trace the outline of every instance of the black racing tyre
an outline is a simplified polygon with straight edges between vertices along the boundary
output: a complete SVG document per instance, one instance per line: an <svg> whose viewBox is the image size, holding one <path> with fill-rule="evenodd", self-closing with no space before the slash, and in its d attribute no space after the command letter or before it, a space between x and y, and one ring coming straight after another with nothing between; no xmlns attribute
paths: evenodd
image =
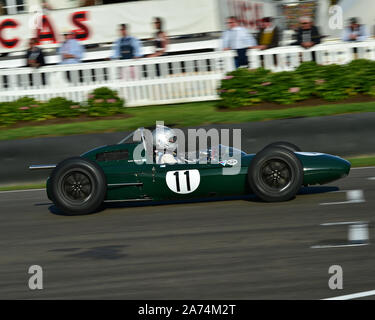
<svg viewBox="0 0 375 320"><path fill-rule="evenodd" d="M293 152L287 149L278 147L264 149L257 154L255 156L250 163L248 170L248 181L251 189L257 197L267 202L276 202L287 201L295 197L295 196L303 184L303 167L300 161Z"/></svg>
<svg viewBox="0 0 375 320"><path fill-rule="evenodd" d="M78 215L91 213L96 211L102 204L105 198L107 187L105 174L99 165L92 161L78 157L63 160L54 170L51 175L49 183L49 192L56 206L64 213L68 215Z"/></svg>
<svg viewBox="0 0 375 320"><path fill-rule="evenodd" d="M267 148L280 147L287 149L293 152L300 152L302 151L299 147L292 143L284 141L277 141L279 142L275 142L268 145L261 150L263 150Z"/></svg>

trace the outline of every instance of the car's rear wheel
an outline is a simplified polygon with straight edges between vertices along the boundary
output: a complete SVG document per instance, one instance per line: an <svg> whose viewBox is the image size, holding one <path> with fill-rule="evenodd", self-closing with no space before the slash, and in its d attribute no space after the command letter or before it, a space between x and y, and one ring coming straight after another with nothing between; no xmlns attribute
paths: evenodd
<svg viewBox="0 0 375 320"><path fill-rule="evenodd" d="M99 165L92 161L80 157L68 159L60 163L54 170L51 175L49 186L49 192L56 206L64 213L70 215L76 215L92 213L99 209L103 202L106 194L106 179L103 171Z"/></svg>
<svg viewBox="0 0 375 320"><path fill-rule="evenodd" d="M284 141L277 141L279 142L275 142L268 145L261 150L263 150L267 148L270 148L279 147L287 149L293 152L301 152L301 149L296 145L292 143Z"/></svg>
<svg viewBox="0 0 375 320"><path fill-rule="evenodd" d="M278 147L271 148L267 148L259 152L252 160L249 166L248 173L248 180L251 190L261 199L267 202L273 202L286 201L294 198L301 187L303 182L303 168L300 161L293 152L287 149Z"/></svg>

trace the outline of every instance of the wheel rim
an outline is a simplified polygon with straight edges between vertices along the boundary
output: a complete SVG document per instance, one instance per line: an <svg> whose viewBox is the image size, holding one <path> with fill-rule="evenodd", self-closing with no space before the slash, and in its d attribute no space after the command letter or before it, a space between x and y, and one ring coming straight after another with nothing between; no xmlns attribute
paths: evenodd
<svg viewBox="0 0 375 320"><path fill-rule="evenodd" d="M265 162L261 169L261 180L266 187L271 190L280 192L286 189L291 184L292 178L292 171L289 165L285 161L278 159L273 159Z"/></svg>
<svg viewBox="0 0 375 320"><path fill-rule="evenodd" d="M66 199L72 202L77 202L81 203L87 201L90 197L92 193L92 188L93 190L91 179L85 173L78 171L73 171L67 173L63 178L61 183L62 191Z"/></svg>

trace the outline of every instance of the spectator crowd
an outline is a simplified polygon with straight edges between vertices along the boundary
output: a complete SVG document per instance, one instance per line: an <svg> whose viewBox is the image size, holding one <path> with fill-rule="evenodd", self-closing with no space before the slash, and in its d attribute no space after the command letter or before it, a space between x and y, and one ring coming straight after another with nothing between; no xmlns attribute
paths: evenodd
<svg viewBox="0 0 375 320"><path fill-rule="evenodd" d="M260 29L256 39L243 27L239 24L238 19L234 16L229 16L226 21L228 29L223 33L222 40L222 49L227 50L231 49L237 52L235 59L235 64L236 68L243 66L248 66L247 49L254 49L263 50L278 47L280 42L280 32L278 28L274 23L274 19L270 17L263 18L260 23ZM295 41L290 44L303 47L305 49L309 49L320 43L323 36L320 32L318 27L314 25L314 22L311 16L303 16L299 18L299 26L296 31ZM349 19L348 24L344 29L341 37L342 41L347 42L364 41L368 39L370 35L365 25L361 24L358 18L353 17ZM315 51L311 56L315 62ZM274 57L276 64L277 62L276 57Z"/></svg>
<svg viewBox="0 0 375 320"><path fill-rule="evenodd" d="M265 50L278 47L281 41L281 32L272 17L264 17L259 23L259 31L255 37L244 27L243 27L235 16L231 16L226 19L227 30L223 32L221 40L223 50L232 50L236 52L235 61L234 61L236 68L248 65L248 60L247 51L250 49ZM137 59L143 57L149 58L166 55L169 42L167 33L165 32L163 19L159 17L155 17L152 22L155 31L152 39L155 50L152 54L144 55L143 51L142 42L137 38L131 35L129 25L124 23L119 26L119 37L112 46L112 54L107 60L121 59ZM318 27L314 25L313 19L309 16L304 16L299 18L299 26L296 32L295 41L291 44L303 47L305 49L309 49L320 43L323 37L320 32ZM58 50L61 64L73 64L82 62L83 57L85 53L85 49L76 38L74 32L69 31L63 33L64 40ZM349 21L342 34L342 41L349 42L360 41L364 41L368 39L370 35L365 25L361 24L358 18L352 17ZM38 68L46 64L43 52L37 45L37 39L30 39L30 47L26 54L26 66ZM315 56L313 52L313 58L315 61Z"/></svg>
<svg viewBox="0 0 375 320"><path fill-rule="evenodd" d="M155 29L154 37L152 39L155 49L154 53L148 55L144 55L141 41L130 34L128 24L121 24L119 27L119 33L120 37L114 42L112 49L112 54L107 60L113 60L118 59L122 60L129 59L137 59L143 57L154 57L161 56L166 54L167 48L169 42L168 37L163 27L163 20L159 17L155 17L153 21L153 25ZM65 31L61 34L64 39L57 51L60 58L60 64L74 64L82 62L83 57L85 53L85 48L76 38L76 34L72 31ZM39 40L33 37L29 42L29 48L26 53L25 58L27 67L33 67L38 68L45 65L45 58L42 49L37 46Z"/></svg>

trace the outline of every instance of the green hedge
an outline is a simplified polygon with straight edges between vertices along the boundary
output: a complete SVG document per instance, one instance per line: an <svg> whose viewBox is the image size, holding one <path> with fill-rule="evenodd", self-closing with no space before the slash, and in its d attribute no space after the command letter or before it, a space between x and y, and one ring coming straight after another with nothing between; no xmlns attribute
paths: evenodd
<svg viewBox="0 0 375 320"><path fill-rule="evenodd" d="M306 62L301 64L295 71L289 72L281 72L273 73L262 68L254 70L240 68L230 73L222 80L221 85L218 91L222 100L217 104L221 107L230 108L234 108L254 105L267 102L271 102L281 104L291 104L300 101L312 98L321 98L327 101L338 101L359 94L363 94L375 96L375 61L360 59L352 62L346 65L319 65L314 62Z"/></svg>
<svg viewBox="0 0 375 320"><path fill-rule="evenodd" d="M57 118L72 118L84 115L92 117L102 117L125 113L124 100L119 98L117 92L105 87L96 89L89 94L87 102L81 104L59 97L53 98L46 102L41 102L32 98L24 97L12 102L8 102L0 103L0 127L5 127L21 121L42 121Z"/></svg>

